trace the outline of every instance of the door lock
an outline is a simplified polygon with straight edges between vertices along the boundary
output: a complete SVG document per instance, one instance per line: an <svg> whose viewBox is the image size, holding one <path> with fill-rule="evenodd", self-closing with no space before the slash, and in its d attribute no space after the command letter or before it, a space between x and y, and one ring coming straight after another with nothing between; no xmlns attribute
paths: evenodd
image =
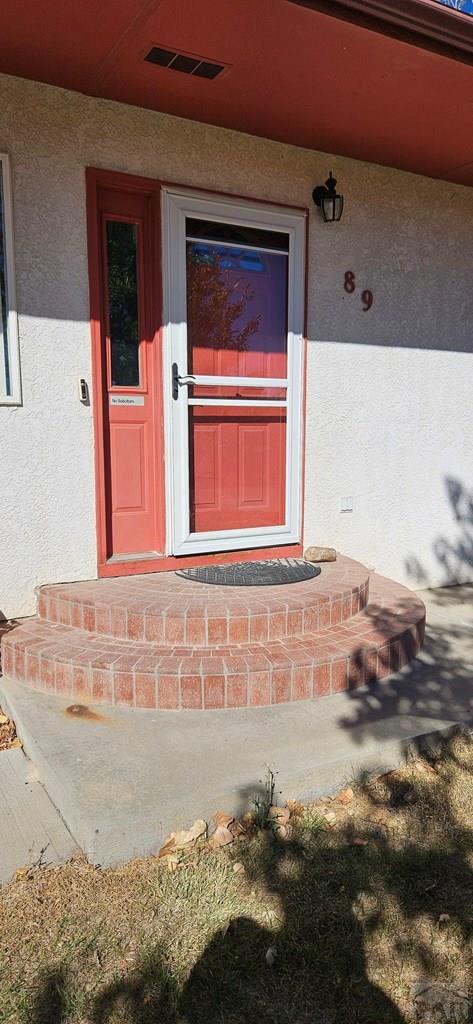
<svg viewBox="0 0 473 1024"><path fill-rule="evenodd" d="M177 400L179 395L179 386L194 384L195 380L194 375L184 375L180 376L178 370L178 364L174 362L172 365L172 396L174 400Z"/></svg>

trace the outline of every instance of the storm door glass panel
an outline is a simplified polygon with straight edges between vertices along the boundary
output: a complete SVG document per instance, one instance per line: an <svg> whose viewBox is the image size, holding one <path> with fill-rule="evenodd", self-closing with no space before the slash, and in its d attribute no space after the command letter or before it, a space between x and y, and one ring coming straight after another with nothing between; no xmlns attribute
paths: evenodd
<svg viewBox="0 0 473 1024"><path fill-rule="evenodd" d="M191 532L200 533L279 526L285 524L286 466L286 443L288 240L287 234L237 226L188 219L186 225L188 375L211 377L210 382L198 382L189 386L189 463ZM239 384L235 378L260 378L257 385ZM274 379L283 383L275 387Z"/></svg>
<svg viewBox="0 0 473 1024"><path fill-rule="evenodd" d="M188 373L200 375L287 378L287 306L288 238L287 234L187 219L187 294Z"/></svg>
<svg viewBox="0 0 473 1024"><path fill-rule="evenodd" d="M119 387L138 387L140 382L139 348L137 224L115 220L107 220L106 227L110 351L111 385Z"/></svg>

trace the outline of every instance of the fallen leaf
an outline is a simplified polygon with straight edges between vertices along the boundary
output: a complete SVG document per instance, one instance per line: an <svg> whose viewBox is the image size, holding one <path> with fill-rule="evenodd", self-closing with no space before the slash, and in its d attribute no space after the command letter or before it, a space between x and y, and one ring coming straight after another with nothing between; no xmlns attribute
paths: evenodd
<svg viewBox="0 0 473 1024"><path fill-rule="evenodd" d="M287 806L283 807L271 806L268 812L268 816L270 820L276 821L284 826L289 821L290 815L290 811Z"/></svg>
<svg viewBox="0 0 473 1024"><path fill-rule="evenodd" d="M420 760L415 762L412 766L414 770L423 773L433 775L439 775L435 767L427 761Z"/></svg>
<svg viewBox="0 0 473 1024"><path fill-rule="evenodd" d="M175 835L177 835L173 832L167 836L163 845L160 849L158 853L158 857L161 858L169 856L175 849Z"/></svg>
<svg viewBox="0 0 473 1024"><path fill-rule="evenodd" d="M337 800L340 804L346 805L352 802L354 798L354 793L352 787L348 787L343 790L337 795Z"/></svg>
<svg viewBox="0 0 473 1024"><path fill-rule="evenodd" d="M17 881L23 878L28 876L29 869L26 867L21 867L15 871L14 877Z"/></svg>
<svg viewBox="0 0 473 1024"><path fill-rule="evenodd" d="M174 871L179 867L179 858L175 855L171 855L170 857L169 855L167 862L169 871L173 872Z"/></svg>
<svg viewBox="0 0 473 1024"><path fill-rule="evenodd" d="M183 829L176 832L174 839L174 844L177 849L181 849L195 844L199 838L203 837L207 832L207 823L202 819L197 819L188 830Z"/></svg>
<svg viewBox="0 0 473 1024"><path fill-rule="evenodd" d="M224 811L220 810L215 813L212 818L216 828L220 826L227 827L234 822L234 816Z"/></svg>
<svg viewBox="0 0 473 1024"><path fill-rule="evenodd" d="M286 804L289 809L291 817L300 817L304 815L305 809L304 805L301 802L294 799L287 799Z"/></svg>
<svg viewBox="0 0 473 1024"><path fill-rule="evenodd" d="M4 725L5 724L9 721L8 716L7 716L4 714L0 714L0 725Z"/></svg>
<svg viewBox="0 0 473 1024"><path fill-rule="evenodd" d="M215 831L209 840L208 846L215 849L228 845L234 841L234 838L230 830L226 827L221 825Z"/></svg>
<svg viewBox="0 0 473 1024"><path fill-rule="evenodd" d="M15 737L10 744L10 748L22 748L23 744L19 737Z"/></svg>
<svg viewBox="0 0 473 1024"><path fill-rule="evenodd" d="M244 866L241 862L237 861L233 863L233 871L238 874L244 874L245 870Z"/></svg>
<svg viewBox="0 0 473 1024"><path fill-rule="evenodd" d="M233 821L229 823L228 827L234 838L244 835L246 831L243 825L238 821Z"/></svg>
<svg viewBox="0 0 473 1024"><path fill-rule="evenodd" d="M332 811L325 811L322 815L326 822L331 825L335 823L337 819L336 818L336 814Z"/></svg>
<svg viewBox="0 0 473 1024"><path fill-rule="evenodd" d="M277 955L277 951L276 947L269 947L266 953L265 957L266 961L269 966L273 966L275 962Z"/></svg>
<svg viewBox="0 0 473 1024"><path fill-rule="evenodd" d="M440 914L437 922L437 926L440 927L446 924L451 920L450 915L446 913L441 913L443 914Z"/></svg>

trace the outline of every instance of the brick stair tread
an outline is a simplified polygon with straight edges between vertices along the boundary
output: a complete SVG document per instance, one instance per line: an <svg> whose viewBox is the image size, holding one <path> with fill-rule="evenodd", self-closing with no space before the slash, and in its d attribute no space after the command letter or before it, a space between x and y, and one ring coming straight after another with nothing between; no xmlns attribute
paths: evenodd
<svg viewBox="0 0 473 1024"><path fill-rule="evenodd" d="M369 677L384 678L411 659L421 646L423 637L424 605L416 595L391 581L374 576L372 580L372 604L349 620L318 632L259 643L195 648L188 646L168 646L106 637L62 624L51 624L36 617L7 634L3 642L5 674L36 687L94 703L125 704L146 707L223 707L268 704L285 700L305 699L363 684Z"/></svg>
<svg viewBox="0 0 473 1024"><path fill-rule="evenodd" d="M40 618L118 639L164 643L169 646L203 647L264 641L316 631L349 619L367 605L370 571L358 562L340 555L336 562L324 564L320 577L297 584L267 587L226 587L203 584L183 579L172 572L44 586L38 590L38 609Z"/></svg>

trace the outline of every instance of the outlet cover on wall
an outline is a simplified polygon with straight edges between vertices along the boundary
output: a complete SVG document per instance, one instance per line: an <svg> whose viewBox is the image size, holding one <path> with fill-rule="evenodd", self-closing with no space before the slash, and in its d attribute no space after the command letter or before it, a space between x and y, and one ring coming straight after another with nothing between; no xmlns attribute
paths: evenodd
<svg viewBox="0 0 473 1024"><path fill-rule="evenodd" d="M340 512L353 512L353 496L347 496L345 497L341 497L340 502Z"/></svg>

